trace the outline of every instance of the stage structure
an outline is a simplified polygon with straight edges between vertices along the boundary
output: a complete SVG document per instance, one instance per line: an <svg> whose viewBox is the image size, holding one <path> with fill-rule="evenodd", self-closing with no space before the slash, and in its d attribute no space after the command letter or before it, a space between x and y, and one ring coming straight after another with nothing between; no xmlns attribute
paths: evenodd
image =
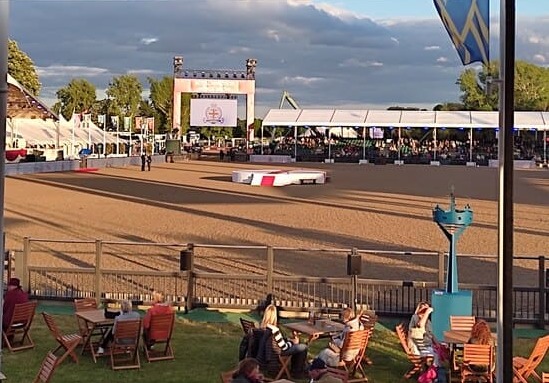
<svg viewBox="0 0 549 383"><path fill-rule="evenodd" d="M181 137L181 93L188 93L195 94L194 98L203 99L219 99L226 98L228 105L235 99L235 95L246 95L246 106L247 146L250 147L254 139L254 123L255 115L254 111L255 97L255 70L257 63L257 59L246 59L246 70L203 70L183 69L183 56L175 56L173 62L174 70L173 119L172 123L173 129L177 129L177 138ZM208 116L200 126L211 126L216 125L216 119L222 109L209 107ZM217 126L227 124L226 120L219 119ZM193 102L193 106L198 104ZM193 111L191 106L191 116ZM236 107L233 112L236 113Z"/></svg>

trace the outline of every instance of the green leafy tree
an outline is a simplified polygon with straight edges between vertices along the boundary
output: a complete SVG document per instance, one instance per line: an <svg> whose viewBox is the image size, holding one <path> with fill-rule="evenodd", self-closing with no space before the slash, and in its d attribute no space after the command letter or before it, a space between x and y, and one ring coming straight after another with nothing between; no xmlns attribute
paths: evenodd
<svg viewBox="0 0 549 383"><path fill-rule="evenodd" d="M72 117L72 113L82 113L86 112L93 113L93 109L96 104L96 87L86 79L72 79L68 85L58 90L56 94L59 101L53 106L53 110L62 114L65 119L69 119Z"/></svg>
<svg viewBox="0 0 549 383"><path fill-rule="evenodd" d="M40 91L41 87L34 63L27 54L20 50L16 42L12 40L8 40L8 73L16 80L35 96L38 96Z"/></svg>
<svg viewBox="0 0 549 383"><path fill-rule="evenodd" d="M109 107L113 114L119 116L119 121L123 121L124 116L133 118L137 116L141 99L142 86L138 78L134 75L123 75L118 77L114 77L107 90L106 93L110 100Z"/></svg>
<svg viewBox="0 0 549 383"><path fill-rule="evenodd" d="M464 106L462 103L452 102L446 102L441 104L437 104L433 109L435 111L457 111L464 110Z"/></svg>
<svg viewBox="0 0 549 383"><path fill-rule="evenodd" d="M164 132L169 131L172 123L173 113L173 77L169 76L165 76L162 80L157 80L153 78L148 78L150 86L150 106L155 110L155 128L158 127L158 131Z"/></svg>
<svg viewBox="0 0 549 383"><path fill-rule="evenodd" d="M498 95L497 88L490 79L497 79L499 76L499 63L495 61L483 66L481 70L467 69L461 73L457 83L460 87L462 94L460 98L463 103L465 110L498 110ZM515 109L527 111L530 110L549 110L549 68L540 67L533 64L522 61L517 61L515 67Z"/></svg>

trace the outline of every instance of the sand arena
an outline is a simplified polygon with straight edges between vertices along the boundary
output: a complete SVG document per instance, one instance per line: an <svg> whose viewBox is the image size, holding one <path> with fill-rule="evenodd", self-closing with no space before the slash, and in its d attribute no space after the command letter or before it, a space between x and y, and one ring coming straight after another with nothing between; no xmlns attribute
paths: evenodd
<svg viewBox="0 0 549 383"><path fill-rule="evenodd" d="M469 204L474 212L474 224L465 231L458 244L460 254L497 254L497 169L485 168L335 164L299 164L299 168L306 167L328 171L332 179L325 185L297 185L278 188L264 188L232 183L231 172L236 169L265 169L264 165L192 161L190 162L153 164L152 172L141 172L138 167L103 169L95 173L55 173L6 178L5 219L7 249L22 249L23 237L63 239L90 239L217 244L262 245L315 248L319 247L422 251L448 251L448 242L431 218L433 207L438 204L447 209L451 187L455 188L457 208ZM516 170L515 178L515 254L520 255L549 255L549 172L545 170ZM437 259L373 255L364 257L363 277L420 280L435 276ZM291 273L307 275L331 275L332 269L343 270L344 254L300 253L277 254L277 260ZM460 282L495 283L497 272L495 261L481 258L469 258L459 260ZM516 284L537 284L537 261L515 261ZM32 263L55 264L59 260L67 261L67 254L53 254L51 259L34 259ZM79 262L76 249L67 262Z"/></svg>

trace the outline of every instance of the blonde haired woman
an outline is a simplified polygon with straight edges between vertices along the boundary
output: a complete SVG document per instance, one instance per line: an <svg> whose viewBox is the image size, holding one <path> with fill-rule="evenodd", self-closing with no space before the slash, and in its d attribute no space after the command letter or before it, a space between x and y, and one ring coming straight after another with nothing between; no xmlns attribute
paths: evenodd
<svg viewBox="0 0 549 383"><path fill-rule="evenodd" d="M347 333L363 329L363 325L360 321L359 316L355 316L354 311L348 307L342 310L341 316L342 320L345 325L344 329L338 334L332 337L329 347L326 348L320 351L318 358L324 361L329 367L338 367L340 360L340 350L343 345L345 337ZM344 355L346 361L354 359L360 350L353 351Z"/></svg>
<svg viewBox="0 0 549 383"><path fill-rule="evenodd" d="M260 324L260 328L271 332L273 338L281 350L281 355L291 355L291 375L296 378L304 377L306 376L305 365L308 349L307 345L299 343L299 338L296 332L293 333L293 338L289 339L286 339L281 332L278 326L277 320L278 316L277 307L273 304L266 307L262 320Z"/></svg>

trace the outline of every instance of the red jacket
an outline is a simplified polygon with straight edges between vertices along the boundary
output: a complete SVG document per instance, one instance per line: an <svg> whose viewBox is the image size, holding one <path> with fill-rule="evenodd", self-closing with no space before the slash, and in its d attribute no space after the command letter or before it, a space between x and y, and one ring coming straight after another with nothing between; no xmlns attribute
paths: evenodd
<svg viewBox="0 0 549 383"><path fill-rule="evenodd" d="M146 313L143 320L143 328L147 330L150 327L151 317L156 314L162 314L171 313L172 311L172 307L168 305L165 304L155 303Z"/></svg>
<svg viewBox="0 0 549 383"><path fill-rule="evenodd" d="M4 298L3 313L3 328L5 328L10 324L14 311L15 305L21 303L25 303L29 301L27 293L20 288L15 289L7 291Z"/></svg>

